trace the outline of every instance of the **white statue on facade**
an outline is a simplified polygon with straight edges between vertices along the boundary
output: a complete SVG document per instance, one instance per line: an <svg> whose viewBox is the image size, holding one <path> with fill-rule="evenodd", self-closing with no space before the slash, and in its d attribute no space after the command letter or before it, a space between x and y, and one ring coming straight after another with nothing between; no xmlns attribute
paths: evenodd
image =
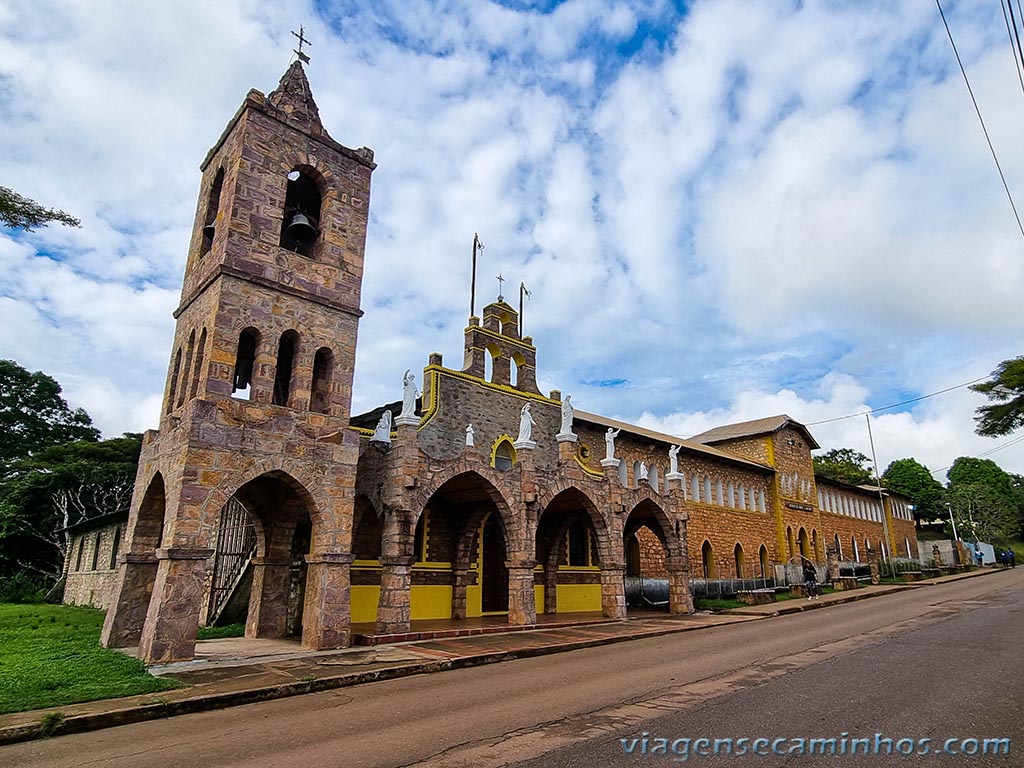
<svg viewBox="0 0 1024 768"><path fill-rule="evenodd" d="M668 451L670 466L669 474L674 475L678 475L678 453L680 449L680 446L674 444Z"/></svg>
<svg viewBox="0 0 1024 768"><path fill-rule="evenodd" d="M415 385L415 377L408 368L403 377L403 403L400 418L411 417L415 417L416 404L416 400L419 394Z"/></svg>
<svg viewBox="0 0 1024 768"><path fill-rule="evenodd" d="M385 410L382 414L375 429L373 436L371 438L371 442L391 443L392 413L390 410Z"/></svg>
<svg viewBox="0 0 1024 768"><path fill-rule="evenodd" d="M638 481L647 480L649 476L647 467L645 462L641 461L639 469Z"/></svg>
<svg viewBox="0 0 1024 768"><path fill-rule="evenodd" d="M474 447L474 430L471 423L466 427L465 445L468 447Z"/></svg>
<svg viewBox="0 0 1024 768"><path fill-rule="evenodd" d="M605 435L606 451L605 461L609 461L614 459L615 445L615 439L621 430L613 430L613 428L609 427Z"/></svg>
<svg viewBox="0 0 1024 768"><path fill-rule="evenodd" d="M561 404L561 423L559 433L565 435L572 434L572 430L574 413L574 408L571 402L571 395L566 395Z"/></svg>
<svg viewBox="0 0 1024 768"><path fill-rule="evenodd" d="M526 403L522 408L520 418L519 433L515 444L526 443L532 442L532 429L535 424L530 411L530 403Z"/></svg>

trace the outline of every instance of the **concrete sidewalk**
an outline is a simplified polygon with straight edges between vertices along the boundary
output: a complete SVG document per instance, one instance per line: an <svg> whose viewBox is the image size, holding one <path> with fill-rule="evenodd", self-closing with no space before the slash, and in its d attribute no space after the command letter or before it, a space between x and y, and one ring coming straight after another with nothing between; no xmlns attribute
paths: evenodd
<svg viewBox="0 0 1024 768"><path fill-rule="evenodd" d="M996 572L995 568L977 571L907 584L868 586L854 591L829 594L817 600L793 599L775 603L686 616L654 616L557 628L416 641L405 643L317 652L304 650L294 641L237 638L203 641L197 647L205 659L153 668L154 674L172 676L184 686L172 691L55 707L0 716L0 745L42 738L44 718L49 720L48 734L72 733L390 679L575 650L643 638L750 621L834 605Z"/></svg>

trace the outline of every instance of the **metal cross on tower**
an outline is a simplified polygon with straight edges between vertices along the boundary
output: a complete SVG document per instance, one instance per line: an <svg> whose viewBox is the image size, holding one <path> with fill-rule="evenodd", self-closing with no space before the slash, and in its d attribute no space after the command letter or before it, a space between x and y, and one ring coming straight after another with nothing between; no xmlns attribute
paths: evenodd
<svg viewBox="0 0 1024 768"><path fill-rule="evenodd" d="M298 38L298 48L293 50L301 61L308 64L310 61L310 57L303 52L303 45L313 45L308 39L304 38L304 27L300 25L300 31L297 33L291 31L292 35Z"/></svg>
<svg viewBox="0 0 1024 768"><path fill-rule="evenodd" d="M499 284L499 290L497 300L500 302L504 300L504 296L502 294L503 283L505 280L499 272L499 274L496 279L498 280Z"/></svg>

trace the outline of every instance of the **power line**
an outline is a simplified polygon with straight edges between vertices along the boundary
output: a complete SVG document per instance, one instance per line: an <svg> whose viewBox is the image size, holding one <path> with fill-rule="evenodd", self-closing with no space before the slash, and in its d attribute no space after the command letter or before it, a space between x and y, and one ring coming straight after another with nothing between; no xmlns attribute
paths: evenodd
<svg viewBox="0 0 1024 768"><path fill-rule="evenodd" d="M1010 43L1011 50L1022 91L1024 93L1024 73L1022 73L1022 62L1024 62L1024 50L1022 50L1019 35L1017 31L1017 27L1016 20L1013 15L1013 9L1012 0L1006 0L1005 6L1001 1L1001 7ZM1011 19L1013 20L1011 32Z"/></svg>
<svg viewBox="0 0 1024 768"><path fill-rule="evenodd" d="M935 1L962 74L981 125L1000 177L1022 236L1024 238L1024 228L1014 203L1004 175L983 119L982 115L954 41L939 0Z"/></svg>
<svg viewBox="0 0 1024 768"><path fill-rule="evenodd" d="M985 376L957 385L942 389L938 391L885 406L855 413L804 424L804 426L813 426L852 418L887 410L933 397L937 395L965 387L989 378L989 376Z"/></svg>
<svg viewBox="0 0 1024 768"><path fill-rule="evenodd" d="M975 458L981 458L989 455L1024 441L1024 434L1007 442L987 451L978 454ZM931 474L937 474L945 471L951 468L954 465L950 465L936 470L931 470Z"/></svg>

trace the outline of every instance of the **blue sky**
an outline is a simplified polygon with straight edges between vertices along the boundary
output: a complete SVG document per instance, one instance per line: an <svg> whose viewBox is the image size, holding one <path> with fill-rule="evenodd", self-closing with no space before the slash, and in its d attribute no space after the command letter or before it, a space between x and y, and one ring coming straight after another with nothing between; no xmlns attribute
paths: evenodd
<svg viewBox="0 0 1024 768"><path fill-rule="evenodd" d="M325 124L337 141L376 152L354 402L356 412L398 398L404 369L419 369L433 350L458 366L468 302L469 250L474 231L486 242L477 294L492 299L501 271L510 297L521 280L532 290L524 323L537 342L540 386L572 393L578 407L687 436L721 423L785 412L808 423L896 402L983 376L1021 349L1024 248L933 1L879 2L694 2L571 0L562 3L426 2L183 2L156 4L102 0L85 7L55 1L0 9L0 183L81 217L83 229L49 228L26 236L0 231L0 355L58 377L72 403L86 407L107 435L155 426L166 371L176 303L199 182L198 165L250 87L270 91L288 64L299 23L313 42L308 73ZM947 2L943 4L1011 187L1024 195L1023 98L997 3ZM960 455L978 455L1005 442L974 437L972 415L982 398L962 389L880 416L874 428L880 463L910 455L938 470ZM868 448L863 418L812 428L821 445ZM1024 472L1023 444L991 455L1009 470Z"/></svg>

